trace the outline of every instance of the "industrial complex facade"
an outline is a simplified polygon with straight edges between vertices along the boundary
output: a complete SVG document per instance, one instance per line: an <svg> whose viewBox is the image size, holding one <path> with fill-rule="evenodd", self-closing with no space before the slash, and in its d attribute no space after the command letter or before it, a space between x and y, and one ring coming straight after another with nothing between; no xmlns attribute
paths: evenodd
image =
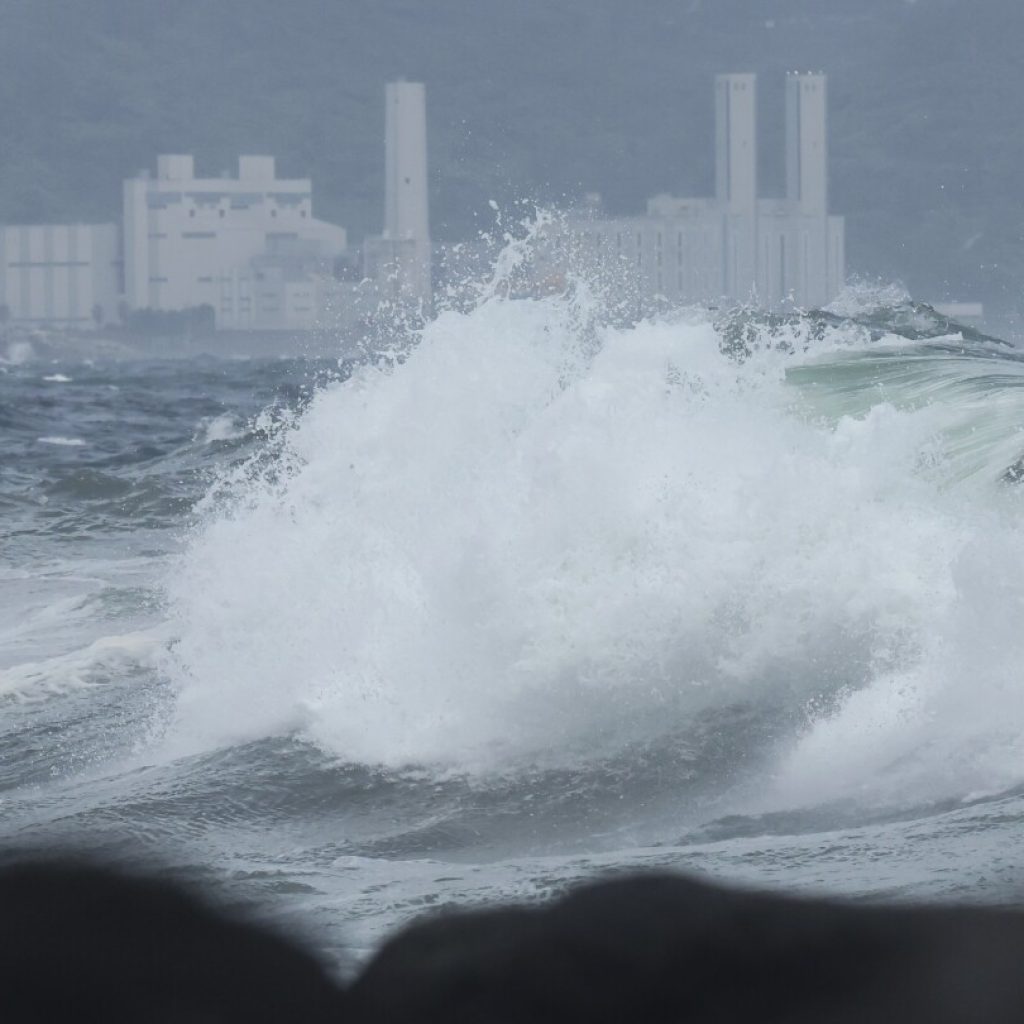
<svg viewBox="0 0 1024 1024"><path fill-rule="evenodd" d="M823 306L838 294L845 282L845 219L828 214L827 85L825 74L791 74L786 77L786 194L782 199L758 197L756 76L752 74L720 74L715 81L715 196L685 199L663 194L649 199L645 216L605 218L596 203L577 211L555 230L552 253L543 272L559 275L572 259L610 269L612 278L627 286L643 310L669 304L747 303L766 308Z"/></svg>
<svg viewBox="0 0 1024 1024"><path fill-rule="evenodd" d="M385 206L383 231L354 250L343 228L315 218L309 179L278 179L273 156L240 156L236 177L197 177L191 155L159 155L155 175L145 171L124 181L121 224L0 226L0 308L5 322L31 327L84 328L125 321L133 312L207 310L217 330L293 331L357 321L385 300L429 311L432 299L431 245L428 210L426 113L423 83L390 82L385 89ZM550 278L564 271L568 252L609 269L637 295L641 311L667 304L748 302L767 307L824 305L841 289L844 279L844 220L828 211L826 78L821 74L792 74L786 80L786 197L759 198L757 177L756 80L754 74L728 74L715 78L715 194L708 198L653 197L644 216L606 218L595 204L577 211L550 232L541 270Z"/></svg>
<svg viewBox="0 0 1024 1024"><path fill-rule="evenodd" d="M116 224L0 226L0 305L4 310L4 320L18 324L69 327L91 327L114 319L119 301L122 255L120 234Z"/></svg>
<svg viewBox="0 0 1024 1024"><path fill-rule="evenodd" d="M0 226L0 301L5 321L24 326L86 328L117 322L138 311L173 312L207 308L217 330L301 330L349 322L377 307L382 298L428 308L431 300L431 248L428 213L425 91L422 83L389 82L385 96L386 180L383 234L365 240L362 252L350 249L345 229L314 217L310 179L278 179L273 156L240 156L237 177L197 177L192 155L160 155L154 176L147 170L123 182L123 220L118 224Z"/></svg>
<svg viewBox="0 0 1024 1024"><path fill-rule="evenodd" d="M159 156L156 177L144 174L125 181L123 215L124 299L129 309L175 310L211 306L220 329L305 328L313 326L317 312L317 280L330 278L332 261L346 253L345 229L313 218L310 180L276 178L273 157L241 156L236 178L196 178L192 156Z"/></svg>

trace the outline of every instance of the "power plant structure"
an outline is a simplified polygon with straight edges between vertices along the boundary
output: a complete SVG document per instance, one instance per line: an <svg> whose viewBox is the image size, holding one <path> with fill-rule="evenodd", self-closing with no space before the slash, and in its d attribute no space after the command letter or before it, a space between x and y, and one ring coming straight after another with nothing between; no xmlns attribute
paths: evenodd
<svg viewBox="0 0 1024 1024"><path fill-rule="evenodd" d="M429 226L428 180L425 88L422 83L399 81L386 85L385 110L385 221L383 235L366 239L364 246L364 265L367 276L378 282L380 290L392 298L429 307L432 298L431 249Z"/></svg>
<svg viewBox="0 0 1024 1024"><path fill-rule="evenodd" d="M645 216L606 218L594 198L553 231L552 252L539 272L549 279L565 272L569 259L582 258L584 264L607 269L610 278L626 287L643 311L663 305L737 303L775 309L787 306L806 308L825 306L842 289L845 279L845 218L828 213L827 118L827 83L825 75L792 73L786 77L786 195L782 198L758 198L757 151L757 83L755 74L721 74L715 78L715 196L689 199L662 194L649 199Z"/></svg>
<svg viewBox="0 0 1024 1024"><path fill-rule="evenodd" d="M206 308L216 330L295 331L342 326L371 315L382 300L429 312L432 294L427 179L427 139L425 85L404 81L387 84L385 91L385 215L382 235L366 239L361 250L350 248L345 229L314 217L311 180L278 178L273 156L239 156L237 175L197 176L192 155L158 155L155 176L145 170L123 182L123 214L121 224L0 226L0 305L4 323L22 327L91 328L122 321L139 311L165 313Z"/></svg>
<svg viewBox="0 0 1024 1024"><path fill-rule="evenodd" d="M0 313L3 323L26 327L87 328L129 320L133 313L206 310L216 330L295 331L343 326L366 320L383 303L429 314L433 296L428 185L426 98L424 83L399 81L385 85L385 182L382 232L351 248L345 229L314 217L311 180L278 178L273 156L240 156L237 175L197 176L192 155L159 155L154 176L145 171L124 181L121 224L0 226ZM757 164L757 82L755 74L722 74L715 78L715 195L706 198L652 197L642 217L605 217L596 201L574 211L548 231L537 265L538 281L559 280L580 257L626 289L640 313L670 305L744 303L770 308L822 306L835 297L845 283L844 219L828 212L827 85L825 74L791 74L786 78L785 196L759 198Z"/></svg>
<svg viewBox="0 0 1024 1024"><path fill-rule="evenodd" d="M128 310L174 311L203 306L212 307L218 329L302 329L314 326L318 312L318 280L331 277L332 262L347 251L346 230L312 217L312 192L310 179L279 179L272 156L240 156L237 177L197 177L191 155L160 155L155 178L146 172L124 181L122 234L124 259L123 300Z"/></svg>

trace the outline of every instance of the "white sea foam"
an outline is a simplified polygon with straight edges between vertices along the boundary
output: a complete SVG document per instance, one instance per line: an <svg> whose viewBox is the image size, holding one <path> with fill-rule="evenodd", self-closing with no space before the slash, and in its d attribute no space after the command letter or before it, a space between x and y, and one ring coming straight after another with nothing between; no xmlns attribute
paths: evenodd
<svg viewBox="0 0 1024 1024"><path fill-rule="evenodd" d="M854 316L868 314L907 303L911 301L911 297L903 285L896 283L885 283L855 279L850 281L837 297L826 307L828 311L840 316Z"/></svg>
<svg viewBox="0 0 1024 1024"><path fill-rule="evenodd" d="M815 720L784 760L775 783L775 799L788 804L812 804L840 798L864 798L888 804L937 799L952 795L968 798L1013 787L1024 780L1024 693L1019 670L1024 660L1024 640L1020 626L1024 612L1024 536L1017 523L981 513L973 529L964 527L960 543L948 546L935 565L923 565L922 580L939 577L947 584L930 607L930 617L915 631L921 645L921 654L907 665L876 675L865 688L850 694L836 713Z"/></svg>
<svg viewBox="0 0 1024 1024"><path fill-rule="evenodd" d="M876 793L894 799L1024 780L1024 693L1013 685L1024 651L1024 633L1016 629L1024 588L1024 538L1017 524L1018 500L990 471L1008 449L970 447L971 473L952 449L985 403L900 401L869 387L856 412L825 415L784 379L794 359L769 351L741 366L721 356L714 326L695 315L623 329L598 328L567 298L515 301L493 294L469 314L443 313L404 362L386 369L367 368L319 393L283 438L271 472L254 465L221 487L166 586L177 642L166 666L180 691L168 741L178 750L297 730L341 758L390 765L431 762L466 770L533 759L597 757L640 737L676 727L704 709L747 700L807 709L807 725L798 736L781 737L779 778L766 782L767 802L790 803ZM1010 397L995 412L1005 433L1020 419L1022 399Z"/></svg>
<svg viewBox="0 0 1024 1024"><path fill-rule="evenodd" d="M18 341L7 344L6 351L0 358L0 362L6 363L12 365L23 365L34 359L36 355L35 350L30 342L24 341Z"/></svg>
<svg viewBox="0 0 1024 1024"><path fill-rule="evenodd" d="M198 428L196 438L201 444L207 444L238 439L244 435L244 429L238 419L230 414L225 413L215 417L201 421Z"/></svg>
<svg viewBox="0 0 1024 1024"><path fill-rule="evenodd" d="M73 378L72 378L60 373L55 373L57 374L47 375L42 378L44 382L61 383L69 383L73 382Z"/></svg>
<svg viewBox="0 0 1024 1024"><path fill-rule="evenodd" d="M72 447L84 446L86 443L83 439L58 436L48 436L38 438L38 443L57 446Z"/></svg>
<svg viewBox="0 0 1024 1024"><path fill-rule="evenodd" d="M127 669L154 663L160 648L165 639L159 631L139 631L128 634L99 637L81 648L59 655L15 664L0 670L0 697L31 701L71 691L106 681L116 675L124 675Z"/></svg>

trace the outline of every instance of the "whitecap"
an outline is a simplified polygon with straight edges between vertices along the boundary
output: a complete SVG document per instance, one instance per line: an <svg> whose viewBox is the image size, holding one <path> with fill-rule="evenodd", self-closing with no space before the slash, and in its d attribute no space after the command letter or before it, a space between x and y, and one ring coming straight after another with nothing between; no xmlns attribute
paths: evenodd
<svg viewBox="0 0 1024 1024"><path fill-rule="evenodd" d="M238 420L230 414L225 413L211 419L205 419L200 422L196 437L199 442L205 444L235 440L245 435Z"/></svg>
<svg viewBox="0 0 1024 1024"><path fill-rule="evenodd" d="M24 701L33 701L98 684L123 674L126 666L150 665L165 637L159 632L142 630L126 634L99 637L85 646L69 652L33 661L16 664L0 669L0 698L11 698Z"/></svg>

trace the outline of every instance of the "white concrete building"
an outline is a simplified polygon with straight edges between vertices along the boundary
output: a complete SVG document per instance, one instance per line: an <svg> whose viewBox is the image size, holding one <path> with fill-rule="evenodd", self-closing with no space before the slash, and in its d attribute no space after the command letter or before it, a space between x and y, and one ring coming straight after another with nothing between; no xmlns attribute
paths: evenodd
<svg viewBox="0 0 1024 1024"><path fill-rule="evenodd" d="M385 94L385 214L383 235L366 239L364 247L365 271L384 295L406 302L421 304L429 308L432 299L431 244L429 228L427 141L425 87L423 83L399 81L386 84Z"/></svg>
<svg viewBox="0 0 1024 1024"><path fill-rule="evenodd" d="M385 141L386 153L385 212L383 235L367 239L361 253L348 251L345 229L313 217L311 180L277 178L273 156L240 156L237 176L197 177L192 155L159 155L155 176L146 170L123 182L123 224L81 225L0 226L0 309L4 322L28 326L95 327L141 311L174 312L211 307L217 330L299 330L336 327L372 317L381 298L430 311L432 294L428 199L425 85L401 80L385 86Z"/></svg>
<svg viewBox="0 0 1024 1024"><path fill-rule="evenodd" d="M315 297L317 276L330 276L333 260L346 251L346 230L313 217L310 179L277 179L273 156L240 156L237 177L196 177L191 155L158 156L156 177L145 172L124 182L124 261L125 301L130 309L179 310L205 305L213 307L217 329L304 329L314 325L317 314Z"/></svg>
<svg viewBox="0 0 1024 1024"><path fill-rule="evenodd" d="M734 302L777 308L788 305L811 308L827 304L842 288L845 278L844 218L828 214L827 168L826 77L822 74L791 74L786 80L786 197L774 199L757 198L756 79L751 73L715 76L715 194L713 198L679 198L663 194L648 200L646 216L609 219L590 213L570 217L566 228L572 240L555 240L554 247L583 256L584 262L604 267L630 294L641 312L659 305ZM555 253L540 270L549 277L560 257Z"/></svg>
<svg viewBox="0 0 1024 1024"><path fill-rule="evenodd" d="M0 226L0 307L5 307L4 320L26 327L92 328L117 319L121 270L119 232L116 224L30 225Z"/></svg>

